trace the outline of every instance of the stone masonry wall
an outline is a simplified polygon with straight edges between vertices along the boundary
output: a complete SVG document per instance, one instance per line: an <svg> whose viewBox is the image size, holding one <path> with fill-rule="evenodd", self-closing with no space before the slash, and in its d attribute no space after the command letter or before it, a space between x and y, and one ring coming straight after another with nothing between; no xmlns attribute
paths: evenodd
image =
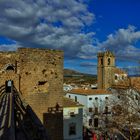
<svg viewBox="0 0 140 140"><path fill-rule="evenodd" d="M42 117L43 113L47 112L47 108L55 106L58 102L61 106L62 104L63 82L63 52L61 51L43 49L31 48L20 48L15 52L0 52L0 86L4 84L6 80L13 80L16 87L21 93L23 98L25 99L27 103L29 103L35 112L39 117L42 121ZM9 69L7 68L9 65L13 67L14 70Z"/></svg>
<svg viewBox="0 0 140 140"><path fill-rule="evenodd" d="M98 53L98 66L97 68L98 72L97 70L98 74L98 89L106 89L110 87L111 87L111 86L113 82L113 70L115 66L115 57L111 52L107 51L106 52L100 53Z"/></svg>
<svg viewBox="0 0 140 140"><path fill-rule="evenodd" d="M0 52L0 86L4 85L6 80L13 80L18 90L19 88L19 74L17 73L16 64L17 66L18 54L15 52ZM13 70L7 70L9 66L12 66L13 68Z"/></svg>

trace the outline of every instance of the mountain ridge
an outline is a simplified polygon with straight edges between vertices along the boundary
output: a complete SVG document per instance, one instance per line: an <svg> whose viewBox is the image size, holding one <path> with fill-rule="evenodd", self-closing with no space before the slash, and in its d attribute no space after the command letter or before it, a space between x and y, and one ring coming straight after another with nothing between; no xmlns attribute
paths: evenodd
<svg viewBox="0 0 140 140"><path fill-rule="evenodd" d="M80 72L76 70L64 68L64 76L86 76L84 75L89 76L95 76L97 75L91 74Z"/></svg>

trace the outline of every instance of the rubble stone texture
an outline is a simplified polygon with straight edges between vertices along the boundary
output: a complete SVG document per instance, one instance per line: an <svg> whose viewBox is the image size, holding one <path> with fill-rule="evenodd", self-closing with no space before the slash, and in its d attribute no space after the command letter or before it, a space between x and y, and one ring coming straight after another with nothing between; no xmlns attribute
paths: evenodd
<svg viewBox="0 0 140 140"><path fill-rule="evenodd" d="M47 113L48 107L54 107L58 102L61 107L62 103L62 101L63 95L62 97L63 89L63 52L61 51L43 49L31 48L20 48L15 52L0 52L0 86L4 85L6 80L13 80L14 84L16 88L21 94L23 98L32 108L41 120L42 122L43 120L43 113Z"/></svg>

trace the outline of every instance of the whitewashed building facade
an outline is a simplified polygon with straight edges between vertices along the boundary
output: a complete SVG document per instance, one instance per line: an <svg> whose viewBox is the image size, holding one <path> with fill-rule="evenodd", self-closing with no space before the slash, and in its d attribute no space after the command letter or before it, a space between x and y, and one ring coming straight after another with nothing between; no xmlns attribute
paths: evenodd
<svg viewBox="0 0 140 140"><path fill-rule="evenodd" d="M98 126L103 125L101 121L102 119L101 117L105 116L104 114L108 113L110 109L108 105L108 100L111 95L111 92L107 90L101 89L74 89L70 91L66 94L66 97L73 99L75 102L79 102L80 104L84 105L83 112L83 122L86 127L100 127Z"/></svg>
<svg viewBox="0 0 140 140"><path fill-rule="evenodd" d="M83 140L83 105L79 104L78 102L74 102L74 101L65 97L64 96L63 102L64 100L63 113L63 136L64 140Z"/></svg>

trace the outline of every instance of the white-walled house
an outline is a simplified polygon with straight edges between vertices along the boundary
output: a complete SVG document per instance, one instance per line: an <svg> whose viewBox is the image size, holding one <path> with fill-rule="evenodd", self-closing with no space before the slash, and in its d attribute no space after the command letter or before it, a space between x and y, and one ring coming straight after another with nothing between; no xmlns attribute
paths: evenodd
<svg viewBox="0 0 140 140"><path fill-rule="evenodd" d="M79 87L75 84L68 84L64 83L63 86L63 90L65 91L69 91L73 89L77 89Z"/></svg>
<svg viewBox="0 0 140 140"><path fill-rule="evenodd" d="M66 91L72 90L74 88L70 85L64 84L63 86L63 90Z"/></svg>
<svg viewBox="0 0 140 140"><path fill-rule="evenodd" d="M83 140L83 105L82 105L77 102L75 102L71 99L64 97L63 100L63 136L64 140Z"/></svg>
<svg viewBox="0 0 140 140"><path fill-rule="evenodd" d="M101 89L74 89L70 91L66 94L66 97L73 99L75 102L79 102L80 104L84 105L83 114L83 122L86 127L97 127L101 125L103 125L101 121L101 116L107 112L109 112L110 109L108 105L108 101L109 97L111 94L111 92L107 90Z"/></svg>

